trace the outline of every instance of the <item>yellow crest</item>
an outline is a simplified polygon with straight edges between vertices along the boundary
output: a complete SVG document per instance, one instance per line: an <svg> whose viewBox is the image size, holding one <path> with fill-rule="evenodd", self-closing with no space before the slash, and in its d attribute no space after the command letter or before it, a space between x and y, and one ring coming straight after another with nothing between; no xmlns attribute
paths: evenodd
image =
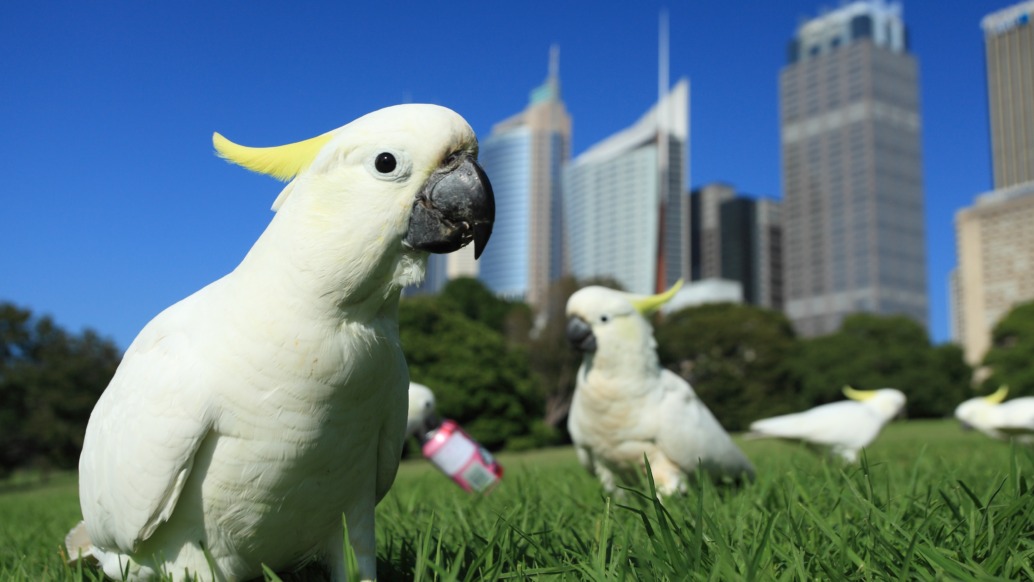
<svg viewBox="0 0 1034 582"><path fill-rule="evenodd" d="M231 162L258 173L268 175L282 181L289 181L310 165L319 152L332 137L332 131L303 141L274 147L249 147L236 144L230 141L216 131L213 135L213 144L219 156Z"/></svg>
<svg viewBox="0 0 1034 582"><path fill-rule="evenodd" d="M658 310L663 305L674 297L683 284L683 280L679 279L670 289L662 293L654 295L642 297L631 301L632 304L637 311L644 316L650 315Z"/></svg>
<svg viewBox="0 0 1034 582"><path fill-rule="evenodd" d="M842 390L844 395L849 399L861 402L872 398L876 394L877 390L857 390L850 386L844 386Z"/></svg>
<svg viewBox="0 0 1034 582"><path fill-rule="evenodd" d="M995 392L983 398L990 404L1001 404L1005 399L1008 393L1009 389L1008 385L1003 385Z"/></svg>

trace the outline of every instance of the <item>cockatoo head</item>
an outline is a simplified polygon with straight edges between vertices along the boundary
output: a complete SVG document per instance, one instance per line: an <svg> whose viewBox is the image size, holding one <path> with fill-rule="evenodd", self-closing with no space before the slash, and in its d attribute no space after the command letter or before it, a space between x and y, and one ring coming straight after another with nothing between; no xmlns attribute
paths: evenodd
<svg viewBox="0 0 1034 582"><path fill-rule="evenodd" d="M681 286L681 279L669 291L655 295L638 295L598 286L585 287L574 293L567 302L566 313L568 318L567 337L573 347L585 353L610 353L617 354L634 346L642 346L651 350L656 347L652 327L645 317L657 311L665 303L672 298Z"/></svg>
<svg viewBox="0 0 1034 582"><path fill-rule="evenodd" d="M411 435L419 438L440 424L440 420L437 415L435 398L433 392L426 386L412 381L409 386L409 403L406 432L407 437Z"/></svg>
<svg viewBox="0 0 1034 582"><path fill-rule="evenodd" d="M996 407L1005 401L1009 390L1008 386L1001 386L997 391L990 395L972 398L965 401L958 405L954 413L956 418L964 429L969 430L975 428L983 432L987 432L992 429L989 424L991 415Z"/></svg>
<svg viewBox="0 0 1034 582"><path fill-rule="evenodd" d="M843 389L844 395L850 399L864 404L877 412L885 421L889 421L903 411L906 401L906 397L901 391L891 388L885 388L874 390L858 390L846 385Z"/></svg>
<svg viewBox="0 0 1034 582"><path fill-rule="evenodd" d="M288 238L280 246L290 247L316 261L342 262L341 257L369 257L371 261L394 252L399 255L416 250L437 253L453 252L473 241L476 257L481 254L491 234L495 213L492 186L477 161L478 146L475 134L462 117L447 108L425 104L407 104L377 110L339 128L307 140L278 147L255 148L236 145L216 133L212 139L217 152L228 161L289 182L272 205ZM305 265L308 270L320 270L323 264ZM356 277L354 265L350 264L349 276Z"/></svg>

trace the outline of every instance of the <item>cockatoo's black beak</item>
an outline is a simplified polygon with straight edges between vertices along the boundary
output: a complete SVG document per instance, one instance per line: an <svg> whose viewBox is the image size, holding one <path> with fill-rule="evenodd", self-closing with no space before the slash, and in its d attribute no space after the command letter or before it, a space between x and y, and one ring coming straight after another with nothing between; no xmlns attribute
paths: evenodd
<svg viewBox="0 0 1034 582"><path fill-rule="evenodd" d="M597 349L596 340L591 328L586 321L579 317L575 316L569 319L567 326L567 337L572 346L580 351L589 352L593 352Z"/></svg>
<svg viewBox="0 0 1034 582"><path fill-rule="evenodd" d="M461 154L450 158L432 174L416 197L407 233L403 240L409 247L434 253L447 253L455 251L473 241L475 258L480 257L491 235L494 220L495 210L493 190L487 176L471 155Z"/></svg>

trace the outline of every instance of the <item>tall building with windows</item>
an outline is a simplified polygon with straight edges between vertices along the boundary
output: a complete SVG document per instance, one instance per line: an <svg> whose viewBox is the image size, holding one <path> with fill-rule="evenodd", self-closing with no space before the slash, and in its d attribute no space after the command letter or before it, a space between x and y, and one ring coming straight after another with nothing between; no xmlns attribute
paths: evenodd
<svg viewBox="0 0 1034 582"><path fill-rule="evenodd" d="M691 192L689 201L690 207L689 215L690 225L690 277L693 281L721 277L721 241L721 205L735 198L736 194L734 188L728 184L716 182L698 187Z"/></svg>
<svg viewBox="0 0 1034 582"><path fill-rule="evenodd" d="M802 336L817 336L837 331L844 317L855 312L906 315L925 326L928 320L925 258L918 71L917 61L910 52L900 4L871 0L850 3L801 25L788 45L788 64L781 70L779 78L785 258L785 312Z"/></svg>
<svg viewBox="0 0 1034 582"><path fill-rule="evenodd" d="M774 199L739 196L723 203L719 210L720 232L720 278L737 281L742 284L744 301L750 304L782 311L783 304L782 255L782 232L779 202Z"/></svg>
<svg viewBox="0 0 1034 582"><path fill-rule="evenodd" d="M488 137L481 142L479 160L492 182L496 203L496 218L491 241L478 262L478 277L497 294L524 300L535 306L544 298L549 284L565 272L566 254L563 239L563 210L560 192L562 167L570 157L571 119L561 99L557 47L552 47L549 76L544 84L534 89L525 110L495 125Z"/></svg>
<svg viewBox="0 0 1034 582"><path fill-rule="evenodd" d="M994 189L1002 189L1034 180L1034 25L1030 22L1034 11L1034 2L1026 1L988 15L981 22L984 33L994 181Z"/></svg>
<svg viewBox="0 0 1034 582"><path fill-rule="evenodd" d="M962 345L967 363L978 365L991 344L991 329L1017 303L1034 299L1034 184L1034 180L1019 185L986 193L978 198L975 204L956 213L957 268L953 274L956 308L961 311L954 317L954 339Z"/></svg>
<svg viewBox="0 0 1034 582"><path fill-rule="evenodd" d="M661 97L656 105L633 125L593 146L569 163L563 173L564 210L571 272L576 278L611 277L632 293L653 293L668 287L680 278L689 279L688 207L685 190L688 174L689 104L689 80L683 79Z"/></svg>
<svg viewBox="0 0 1034 582"><path fill-rule="evenodd" d="M971 365L979 365L991 344L991 331L1000 319L1018 303L1034 300L1034 205L1034 22L1034 2L1028 1L989 14L981 22L985 43L994 190L978 196L974 205L955 213L957 265L951 276L952 337L963 346L966 359Z"/></svg>
<svg viewBox="0 0 1034 582"><path fill-rule="evenodd" d="M742 301L767 308L783 310L782 228L779 202L772 199L738 195L731 185L717 182L703 185L693 190L690 195L690 237L691 279L695 281L719 279L739 282L742 290Z"/></svg>

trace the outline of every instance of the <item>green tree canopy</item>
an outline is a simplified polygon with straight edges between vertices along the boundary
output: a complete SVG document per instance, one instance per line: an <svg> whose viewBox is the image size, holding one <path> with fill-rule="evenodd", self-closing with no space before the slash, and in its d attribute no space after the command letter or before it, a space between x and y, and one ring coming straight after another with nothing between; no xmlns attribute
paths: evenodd
<svg viewBox="0 0 1034 582"><path fill-rule="evenodd" d="M420 297L403 300L400 305L400 333L412 380L429 386L435 394L440 415L455 420L480 443L493 450L514 443L529 432L530 420L541 416L542 405L532 381L523 350L508 344L500 332L479 321L473 320L448 304L433 297Z"/></svg>
<svg viewBox="0 0 1034 582"><path fill-rule="evenodd" d="M798 348L794 332L788 320L781 313L746 305L723 303L687 308L668 315L657 327L656 334L661 362L690 382L696 392L727 430L744 430L752 420L796 410L801 405L797 390L799 382L792 364Z"/></svg>
<svg viewBox="0 0 1034 582"><path fill-rule="evenodd" d="M71 334L60 328L48 317L34 318L30 312L8 303L0 303L0 475L15 468L34 465L46 468L74 468L77 464L87 421L94 405L113 375L122 356L113 343L88 330L79 335Z"/></svg>
<svg viewBox="0 0 1034 582"><path fill-rule="evenodd" d="M991 370L991 375L983 382L984 393L988 393L1002 385L1008 385L1010 389L1009 397L1034 395L1034 301L1020 304L1011 309L993 328L990 348L984 357L983 364Z"/></svg>

